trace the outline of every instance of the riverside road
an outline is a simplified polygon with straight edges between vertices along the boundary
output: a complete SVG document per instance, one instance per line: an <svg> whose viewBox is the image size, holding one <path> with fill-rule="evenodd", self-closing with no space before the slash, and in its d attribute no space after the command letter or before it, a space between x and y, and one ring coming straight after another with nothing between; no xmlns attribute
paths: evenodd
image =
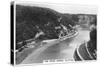
<svg viewBox="0 0 100 67"><path fill-rule="evenodd" d="M87 30L80 30L82 29L78 30L79 34L77 36L70 38L64 40L59 42L60 41L53 42L49 44L47 44L37 49L27 57L25 58L27 59L23 60L22 64L38 63L42 63L44 59L45 60L49 60L54 59L52 60L59 59L66 59L70 61L70 60L74 60L73 55L76 47L80 45L82 42L90 40L89 39L89 31Z"/></svg>

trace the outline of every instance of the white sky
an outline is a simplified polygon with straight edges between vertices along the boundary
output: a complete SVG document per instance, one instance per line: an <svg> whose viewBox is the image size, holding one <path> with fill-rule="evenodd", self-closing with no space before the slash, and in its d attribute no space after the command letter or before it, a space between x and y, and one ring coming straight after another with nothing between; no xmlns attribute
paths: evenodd
<svg viewBox="0 0 100 67"><path fill-rule="evenodd" d="M73 4L64 4L66 3L62 4L58 4L50 3L46 3L32 2L18 1L16 1L16 4L26 5L33 6L45 7L50 8L62 13L66 13L77 14L97 14L97 7L92 5L87 5Z"/></svg>

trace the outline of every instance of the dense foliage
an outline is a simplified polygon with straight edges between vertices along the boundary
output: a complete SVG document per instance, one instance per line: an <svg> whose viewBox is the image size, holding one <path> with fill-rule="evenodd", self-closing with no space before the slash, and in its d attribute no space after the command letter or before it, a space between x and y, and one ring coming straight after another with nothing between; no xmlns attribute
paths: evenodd
<svg viewBox="0 0 100 67"><path fill-rule="evenodd" d="M66 18L67 17L62 16L62 14L55 11L51 9L47 8L35 7L25 6L17 5L16 8L16 30L17 42L19 42L23 40L28 40L26 39L34 38L37 32L38 34L40 31L44 32L45 36L43 35L40 36L44 37L42 36L53 39L54 38L58 38L58 32L59 34L58 30L57 30L54 28L60 26L61 23L67 26L67 24L72 24L72 21L71 20ZM63 18L59 23L58 19L61 17L63 17Z"/></svg>

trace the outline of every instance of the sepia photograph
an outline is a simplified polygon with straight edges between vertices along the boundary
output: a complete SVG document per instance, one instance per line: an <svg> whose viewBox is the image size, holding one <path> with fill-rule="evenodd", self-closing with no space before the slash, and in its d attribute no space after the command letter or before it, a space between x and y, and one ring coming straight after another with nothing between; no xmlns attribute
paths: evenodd
<svg viewBox="0 0 100 67"><path fill-rule="evenodd" d="M23 2L17 1L12 4L11 3L11 8L13 16L12 15L13 23L12 21L14 32L14 44L10 45L12 46L11 50L12 64L18 65L21 64L29 64L44 63L48 63L65 62L63 63L67 62L72 61L70 62L85 61L92 61L97 60L97 10L95 6L87 5L69 4L65 4L43 3L27 2L21 1Z"/></svg>

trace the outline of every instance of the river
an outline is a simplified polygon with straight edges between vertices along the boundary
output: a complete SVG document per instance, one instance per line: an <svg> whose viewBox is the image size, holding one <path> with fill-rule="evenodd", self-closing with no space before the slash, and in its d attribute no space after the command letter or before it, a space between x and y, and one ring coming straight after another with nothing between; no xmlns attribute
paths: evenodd
<svg viewBox="0 0 100 67"><path fill-rule="evenodd" d="M66 59L70 61L71 60L72 61L73 60L74 61L73 55L76 47L80 45L82 42L90 40L89 39L89 31L87 30L83 30L82 29L78 30L79 33L76 37L70 38L60 42L60 43L53 44L52 46L38 48L38 49L35 53L33 50L33 53L28 56L25 60L23 60L22 64L26 64L37 63L42 63L44 59L45 60L49 60L54 59L52 60L59 59Z"/></svg>

